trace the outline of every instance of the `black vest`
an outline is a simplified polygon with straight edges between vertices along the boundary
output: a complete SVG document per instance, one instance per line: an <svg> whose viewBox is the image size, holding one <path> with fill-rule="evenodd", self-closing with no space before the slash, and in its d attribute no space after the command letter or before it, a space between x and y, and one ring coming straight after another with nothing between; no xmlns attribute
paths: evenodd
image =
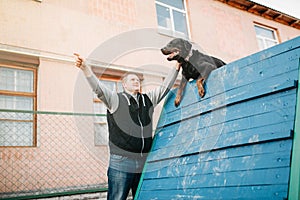
<svg viewBox="0 0 300 200"><path fill-rule="evenodd" d="M107 110L107 117L109 132L109 141L110 153L134 158L144 156L146 156L142 154L148 153L150 151L152 143L152 125L153 105L151 101L147 95L139 93L137 98L138 102L130 95L126 93L118 93L119 101L119 105L116 111L112 114Z"/></svg>

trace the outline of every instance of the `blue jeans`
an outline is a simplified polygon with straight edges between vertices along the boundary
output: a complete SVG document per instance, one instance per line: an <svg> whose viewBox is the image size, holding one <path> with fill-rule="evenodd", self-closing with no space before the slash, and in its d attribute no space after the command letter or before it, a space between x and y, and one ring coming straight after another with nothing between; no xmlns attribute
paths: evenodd
<svg viewBox="0 0 300 200"><path fill-rule="evenodd" d="M139 182L145 161L145 158L143 158L135 159L113 154L111 154L110 157L109 166L107 176L108 174L108 194L107 199L110 200L126 200L130 190L131 188L133 197L135 195Z"/></svg>

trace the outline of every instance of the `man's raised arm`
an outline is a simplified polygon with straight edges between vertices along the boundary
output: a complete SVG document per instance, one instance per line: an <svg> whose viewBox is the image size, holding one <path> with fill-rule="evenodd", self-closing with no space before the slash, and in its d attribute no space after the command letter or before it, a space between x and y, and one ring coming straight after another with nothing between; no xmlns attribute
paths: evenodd
<svg viewBox="0 0 300 200"><path fill-rule="evenodd" d="M85 61L86 60L77 53L74 53L75 59L75 66L81 69L86 77L88 82L92 89L97 95L100 100L102 100L110 112L113 112L117 109L119 101L118 96L116 92L111 90L108 88L96 77L91 68Z"/></svg>

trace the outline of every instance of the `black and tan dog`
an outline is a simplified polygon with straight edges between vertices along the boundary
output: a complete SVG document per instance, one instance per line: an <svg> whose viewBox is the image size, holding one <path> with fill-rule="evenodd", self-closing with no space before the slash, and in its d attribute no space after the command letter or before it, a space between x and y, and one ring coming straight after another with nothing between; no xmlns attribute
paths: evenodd
<svg viewBox="0 0 300 200"><path fill-rule="evenodd" d="M170 61L175 60L181 64L182 70L182 77L175 101L175 105L176 107L180 104L184 90L188 81L191 79L195 79L199 94L203 98L205 94L204 83L208 77L211 71L226 64L222 60L202 53L197 50L192 49L192 44L186 40L180 38L176 38L169 42L166 46L161 49L161 51L164 55L168 55L168 60Z"/></svg>

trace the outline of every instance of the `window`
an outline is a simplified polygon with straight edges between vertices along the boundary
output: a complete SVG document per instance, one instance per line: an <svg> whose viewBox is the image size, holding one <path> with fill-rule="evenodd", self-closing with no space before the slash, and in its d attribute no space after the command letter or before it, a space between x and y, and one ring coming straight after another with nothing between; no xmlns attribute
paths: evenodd
<svg viewBox="0 0 300 200"><path fill-rule="evenodd" d="M253 26L255 27L256 36L258 43L260 51L261 50L266 49L275 45L279 43L277 38L276 31L273 29L265 27L258 25Z"/></svg>
<svg viewBox="0 0 300 200"><path fill-rule="evenodd" d="M107 145L108 143L108 127L107 123L106 116L101 116L102 114L106 114L106 107L103 102L99 100L95 93L94 100L94 113L96 114L100 114L97 116L95 116L94 121L95 141L95 145ZM118 92L122 92L123 89L120 81L106 80L101 80L106 86L107 87Z"/></svg>
<svg viewBox="0 0 300 200"><path fill-rule="evenodd" d="M0 146L36 146L36 119L35 114L31 112L26 113L22 112L17 112L17 110L28 111L34 111L36 107L36 89L35 85L36 77L36 69L34 68L14 66L4 64L0 64L0 110L8 110L11 112L5 112L7 111L0 112Z"/></svg>
<svg viewBox="0 0 300 200"><path fill-rule="evenodd" d="M159 28L159 30L163 33L177 37L189 38L187 16L185 8L184 0L156 0L155 3L156 4L157 20Z"/></svg>

